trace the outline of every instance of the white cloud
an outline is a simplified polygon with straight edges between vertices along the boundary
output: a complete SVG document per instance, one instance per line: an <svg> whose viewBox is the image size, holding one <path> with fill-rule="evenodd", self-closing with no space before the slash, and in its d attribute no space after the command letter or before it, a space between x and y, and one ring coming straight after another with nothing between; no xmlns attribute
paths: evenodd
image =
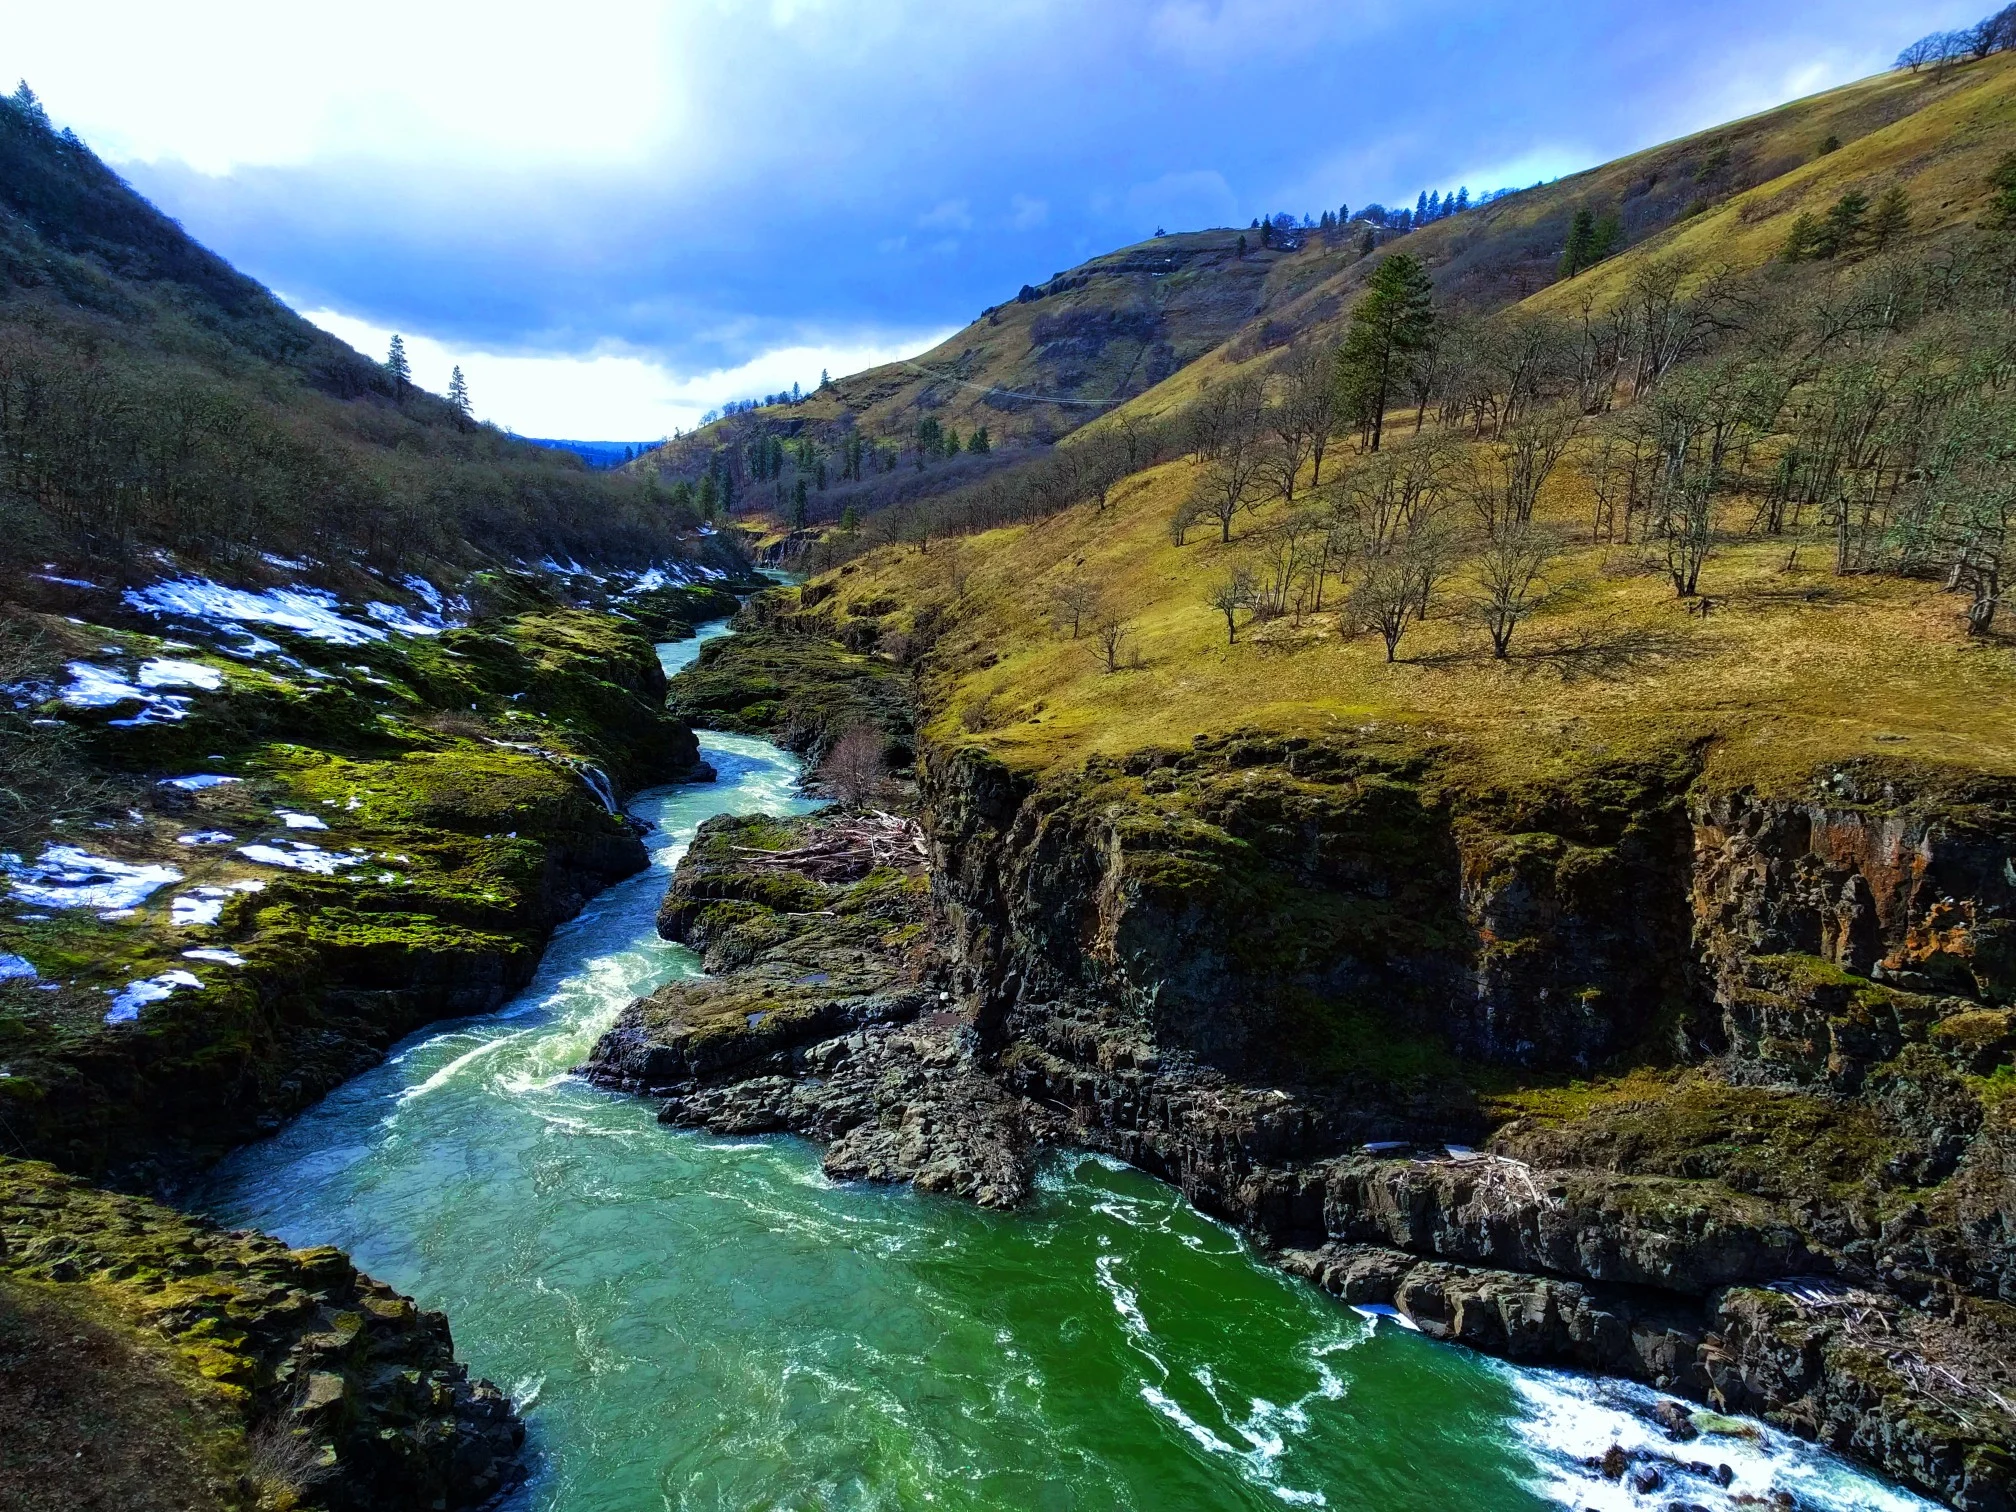
<svg viewBox="0 0 2016 1512"><path fill-rule="evenodd" d="M510 161L522 166L625 158L678 133L685 94L664 40L671 18L652 0L574 0L563 20L549 4L496 0L481 13L402 0L352 0L340 7L276 5L260 0L103 0L92 8L87 42L72 6L10 6L0 50L0 69L27 75L54 115L115 161L178 159L212 175L247 165L291 165L329 156L443 164Z"/></svg>
<svg viewBox="0 0 2016 1512"><path fill-rule="evenodd" d="M917 225L923 228L961 230L971 229L973 222L969 201L963 198L944 201L918 218Z"/></svg>
<svg viewBox="0 0 2016 1512"><path fill-rule="evenodd" d="M1043 225L1048 219L1049 205L1046 200L1017 193L1011 197L1008 226L1016 230L1028 230Z"/></svg>
<svg viewBox="0 0 2016 1512"><path fill-rule="evenodd" d="M704 413L726 401L790 389L794 381L809 391L823 369L839 377L930 349L951 334L949 330L898 338L805 343L771 349L736 367L681 374L647 355L611 350L577 354L520 355L457 350L423 334L402 333L415 382L437 393L445 393L453 365L462 366L478 416L524 435L581 440L653 440L696 425ZM304 310L306 318L374 358L386 352L393 331L335 310Z"/></svg>

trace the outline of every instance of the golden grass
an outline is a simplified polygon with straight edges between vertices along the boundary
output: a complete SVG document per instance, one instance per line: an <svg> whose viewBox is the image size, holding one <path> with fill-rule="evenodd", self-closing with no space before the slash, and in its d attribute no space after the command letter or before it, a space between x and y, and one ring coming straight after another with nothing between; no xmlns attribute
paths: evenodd
<svg viewBox="0 0 2016 1512"><path fill-rule="evenodd" d="M1788 540L1731 540L1711 559L1700 584L1717 606L1706 619L1692 614L1636 547L1575 545L1549 573L1554 595L1517 633L1510 662L1494 661L1485 632L1467 610L1477 591L1460 567L1438 592L1429 620L1411 628L1391 666L1375 633L1343 634L1333 607L1304 621L1253 625L1228 647L1222 619L1205 602L1207 587L1243 550L1196 531L1180 550L1167 537L1169 511L1192 485L1193 465L1178 460L1128 480L1103 514L1084 504L1052 519L934 548L885 547L836 580L845 604L891 592L908 605L951 599L949 554L963 550L969 565L942 659L960 670L939 689L931 734L942 741L980 741L1016 767L1040 770L1246 726L1305 736L1349 730L1450 745L1473 756L1491 780L1518 781L1593 762L1705 742L1720 779L1768 788L1799 783L1825 763L1868 754L1971 771L2016 774L2016 662L2010 642L1969 640L1957 600L1928 583L1832 575L1825 544L1809 543L1787 571ZM1135 666L1109 675L1090 637L1075 642L1052 622L1050 590L1074 572L1095 579L1130 626ZM1563 469L1542 508L1558 530L1587 532L1579 481ZM1264 524L1281 504L1241 520L1242 534Z"/></svg>

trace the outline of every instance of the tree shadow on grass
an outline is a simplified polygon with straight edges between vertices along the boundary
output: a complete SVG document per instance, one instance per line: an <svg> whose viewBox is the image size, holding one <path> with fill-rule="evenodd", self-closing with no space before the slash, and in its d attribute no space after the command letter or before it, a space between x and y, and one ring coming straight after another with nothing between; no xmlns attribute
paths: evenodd
<svg viewBox="0 0 2016 1512"><path fill-rule="evenodd" d="M1563 682L1615 680L1657 663L1694 653L1692 638L1674 630L1656 626L1616 625L1589 626L1568 634L1527 644L1515 643L1505 664L1526 670L1554 672ZM1430 668L1489 664L1492 660L1488 646L1399 658L1402 662Z"/></svg>

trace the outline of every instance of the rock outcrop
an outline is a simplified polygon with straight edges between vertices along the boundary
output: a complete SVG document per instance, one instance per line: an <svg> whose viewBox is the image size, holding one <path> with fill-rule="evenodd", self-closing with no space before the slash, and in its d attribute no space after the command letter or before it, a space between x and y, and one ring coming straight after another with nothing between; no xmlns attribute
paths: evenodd
<svg viewBox="0 0 2016 1512"><path fill-rule="evenodd" d="M666 901L665 932L704 948L715 981L676 985L633 1008L595 1054L598 1078L665 1096L669 1122L797 1130L829 1141L828 1170L1013 1201L1033 1147L1062 1139L1113 1154L1176 1184L1201 1208L1238 1224L1289 1268L1356 1304L1393 1307L1427 1333L1510 1357L1613 1373L1801 1432L1968 1512L2016 1504L2016 1388L2005 1345L2016 1322L2016 1099L2005 1099L2015 1047L2004 936L2016 901L2016 794L1987 783L1956 791L1917 771L1831 770L1789 796L1718 788L1693 748L1514 788L1482 780L1457 751L1374 730L1322 740L1237 734L1032 777L972 746L925 743L918 762L930 897L908 894L920 996L897 1003L888 971L807 987L842 912L824 889L713 841L697 846ZM770 610L802 668L845 654L802 607Z"/></svg>
<svg viewBox="0 0 2016 1512"><path fill-rule="evenodd" d="M200 1407L226 1424L225 1443L210 1455L237 1483L229 1503L308 1506L335 1512L388 1512L482 1505L518 1481L523 1426L506 1396L456 1362L446 1319L362 1274L334 1248L291 1250L277 1240L249 1232L227 1232L154 1203L96 1190L45 1165L0 1160L0 1274L91 1300L92 1308L160 1338L189 1367Z"/></svg>

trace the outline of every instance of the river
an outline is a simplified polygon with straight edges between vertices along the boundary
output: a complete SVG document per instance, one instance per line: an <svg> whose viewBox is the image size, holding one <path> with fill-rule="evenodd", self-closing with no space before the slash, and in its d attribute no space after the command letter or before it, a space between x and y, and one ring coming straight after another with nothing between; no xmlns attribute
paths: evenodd
<svg viewBox="0 0 2016 1512"><path fill-rule="evenodd" d="M718 783L641 794L632 810L653 824L650 870L607 891L553 937L533 985L494 1015L430 1026L282 1131L218 1166L197 1202L219 1220L347 1250L370 1273L449 1313L462 1359L518 1397L529 1424L530 1480L508 1503L517 1512L642 1512L646 1509L1198 1509L1315 1506L1376 1512L1511 1512L1552 1507L1728 1509L1780 1487L1821 1512L1900 1512L1933 1506L1769 1431L1671 1446L1626 1409L1645 1392L1563 1373L1515 1369L1362 1316L1260 1264L1236 1234L1194 1212L1167 1186L1088 1154L1052 1156L1026 1208L1004 1216L917 1192L827 1182L814 1147L790 1138L727 1140L659 1127L652 1103L603 1094L568 1074L630 998L699 969L691 952L657 939L652 921L670 872L699 824L716 812L803 812L794 758L760 739L702 734ZM1733 1468L1732 1487L1679 1471L1644 1496L1584 1467L1614 1441ZM659 649L669 672L688 662L719 625Z"/></svg>

